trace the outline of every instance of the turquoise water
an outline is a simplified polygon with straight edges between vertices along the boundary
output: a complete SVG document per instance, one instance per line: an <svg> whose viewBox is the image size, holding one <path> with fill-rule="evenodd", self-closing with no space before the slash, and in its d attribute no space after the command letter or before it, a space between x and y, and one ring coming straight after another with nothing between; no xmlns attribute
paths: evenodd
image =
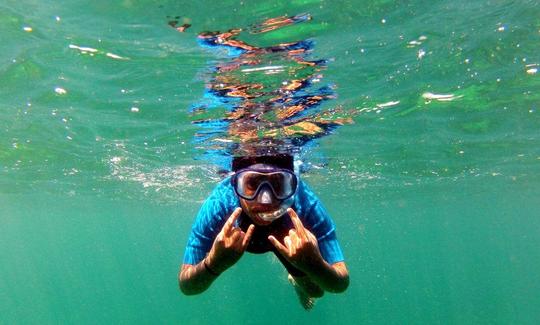
<svg viewBox="0 0 540 325"><path fill-rule="evenodd" d="M540 266L540 192L539 79L540 7L535 1L411 1L346 1L196 2L164 1L59 1L52 4L35 1L0 1L0 301L0 323L161 323L204 324L257 323L536 324L540 318L540 281L536 274ZM200 297L184 297L178 292L176 276L191 223L202 201L220 178L217 167L205 160L194 160L200 153L192 141L197 130L187 109L201 98L205 85L205 73L215 56L201 49L195 38L199 32L245 26L273 17L309 12L314 20L267 36L268 43L312 38L316 43L312 57L330 59L324 79L335 84L338 98L325 104L355 110L354 122L318 140L309 161L317 165L302 176L314 188L334 218L351 275L351 285L343 295L327 294L309 314L300 307L279 263L269 256L247 255ZM173 29L167 22L175 16L192 25L183 34Z"/></svg>

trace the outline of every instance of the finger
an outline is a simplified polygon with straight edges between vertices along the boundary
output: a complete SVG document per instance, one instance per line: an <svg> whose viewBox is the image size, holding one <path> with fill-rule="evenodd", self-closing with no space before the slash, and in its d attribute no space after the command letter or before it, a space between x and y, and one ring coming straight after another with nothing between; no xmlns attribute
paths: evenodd
<svg viewBox="0 0 540 325"><path fill-rule="evenodd" d="M294 228L289 230L289 236L288 236L291 240L291 244L295 244L294 245L290 245L295 247L297 246L297 242L299 238L297 231Z"/></svg>
<svg viewBox="0 0 540 325"><path fill-rule="evenodd" d="M230 232L234 227L234 225L236 221L240 214L241 214L242 210L240 207L237 207L232 213L225 224L223 229L226 234L230 233Z"/></svg>
<svg viewBox="0 0 540 325"><path fill-rule="evenodd" d="M232 245L237 245L238 242L239 244L241 237L242 239L242 232L239 230L233 229L231 233L228 236L228 242Z"/></svg>
<svg viewBox="0 0 540 325"><path fill-rule="evenodd" d="M294 227L295 228L298 235L304 237L306 236L305 229L300 219L296 213L292 208L288 208L287 211L290 217Z"/></svg>
<svg viewBox="0 0 540 325"><path fill-rule="evenodd" d="M271 236L268 236L269 241L271 242L281 255L285 257L289 256L289 250L274 237L275 236L269 235Z"/></svg>
<svg viewBox="0 0 540 325"><path fill-rule="evenodd" d="M255 227L253 224L249 226L248 230L247 230L243 239L242 245L245 249L249 244L250 240L253 234Z"/></svg>
<svg viewBox="0 0 540 325"><path fill-rule="evenodd" d="M284 242L284 243L288 250L290 251L291 249L292 244L291 239L289 236L287 236L283 238Z"/></svg>
<svg viewBox="0 0 540 325"><path fill-rule="evenodd" d="M294 228L289 230L289 235L290 237L295 235L296 234L296 230Z"/></svg>
<svg viewBox="0 0 540 325"><path fill-rule="evenodd" d="M244 233L243 232L240 228L236 227L235 227L231 229L229 235L232 236L240 236Z"/></svg>
<svg viewBox="0 0 540 325"><path fill-rule="evenodd" d="M294 245L295 249L300 249L305 245L306 241L306 240L301 238L297 236L293 236L295 237L291 238L292 242Z"/></svg>
<svg viewBox="0 0 540 325"><path fill-rule="evenodd" d="M293 256L296 252L296 247L292 238L288 236L287 235L284 239L284 243L285 243L289 251L290 256Z"/></svg>
<svg viewBox="0 0 540 325"><path fill-rule="evenodd" d="M302 247L302 243L303 241L298 235L296 231L292 231L290 237L289 235L291 242L291 250L295 252L294 253L296 253L296 251Z"/></svg>

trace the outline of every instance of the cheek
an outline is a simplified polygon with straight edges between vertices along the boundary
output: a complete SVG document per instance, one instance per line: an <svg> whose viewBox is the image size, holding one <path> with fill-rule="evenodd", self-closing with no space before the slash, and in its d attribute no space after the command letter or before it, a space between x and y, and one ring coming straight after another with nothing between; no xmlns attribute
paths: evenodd
<svg viewBox="0 0 540 325"><path fill-rule="evenodd" d="M241 207L244 211L249 211L251 210L251 206L250 203L245 200L241 198L239 199Z"/></svg>

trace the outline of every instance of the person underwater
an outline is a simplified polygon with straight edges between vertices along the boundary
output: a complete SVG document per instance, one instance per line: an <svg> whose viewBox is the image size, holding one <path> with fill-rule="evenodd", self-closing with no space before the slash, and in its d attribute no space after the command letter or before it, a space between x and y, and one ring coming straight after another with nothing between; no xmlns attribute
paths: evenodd
<svg viewBox="0 0 540 325"><path fill-rule="evenodd" d="M235 157L232 163L233 174L220 182L202 205L191 230L185 252L182 266L178 276L180 289L185 295L194 295L204 292L224 272L236 263L245 252L259 254L269 252L274 253L287 270L289 282L293 285L302 306L307 310L312 308L316 298L322 297L325 292L339 293L345 291L349 284L349 276L342 251L337 238L334 223L318 198L310 189L294 172L294 160L291 155L278 154L271 156Z"/></svg>

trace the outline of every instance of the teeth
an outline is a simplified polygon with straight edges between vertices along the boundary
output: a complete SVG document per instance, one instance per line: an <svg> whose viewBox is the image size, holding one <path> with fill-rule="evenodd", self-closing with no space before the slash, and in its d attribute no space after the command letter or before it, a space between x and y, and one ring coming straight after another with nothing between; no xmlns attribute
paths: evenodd
<svg viewBox="0 0 540 325"><path fill-rule="evenodd" d="M259 216L262 219L266 221L272 221L280 217L286 212L286 208L279 208L279 209L273 212L267 213L260 213Z"/></svg>
<svg viewBox="0 0 540 325"><path fill-rule="evenodd" d="M278 209L272 212L265 212L257 213L257 217L261 218L262 220L270 222L275 220L279 218L285 214L287 209L288 208L292 206L294 202L294 196L283 202L282 202L282 203Z"/></svg>

